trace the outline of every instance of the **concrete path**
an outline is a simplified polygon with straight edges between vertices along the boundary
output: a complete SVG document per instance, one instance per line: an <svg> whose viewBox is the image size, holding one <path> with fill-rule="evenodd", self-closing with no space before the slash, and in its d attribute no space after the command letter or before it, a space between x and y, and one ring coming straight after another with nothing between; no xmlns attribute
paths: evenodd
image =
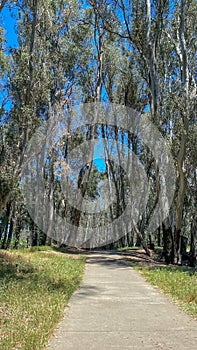
<svg viewBox="0 0 197 350"><path fill-rule="evenodd" d="M74 293L69 302L69 306L65 311L65 315L55 335L49 342L48 350L119 350L134 349L138 350L145 349L157 350L162 349L167 350L171 349L180 350L197 350L197 322L182 312L155 288L150 285L135 271L124 263L120 256L103 253L94 253L88 258L83 283L78 291Z"/></svg>

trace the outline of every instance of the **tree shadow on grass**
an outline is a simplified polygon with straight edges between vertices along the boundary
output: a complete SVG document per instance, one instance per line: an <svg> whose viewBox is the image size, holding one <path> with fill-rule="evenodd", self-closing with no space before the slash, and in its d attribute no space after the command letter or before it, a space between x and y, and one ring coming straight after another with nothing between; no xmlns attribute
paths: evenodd
<svg viewBox="0 0 197 350"><path fill-rule="evenodd" d="M27 282L30 281L32 286L39 288L43 288L43 290L47 290L47 292L52 293L56 291L60 292L66 292L70 296L79 284L79 278L77 277L73 278L69 276L68 277L64 276L63 278L60 277L56 279L55 276L49 276L44 272L42 273L39 268L35 266L30 262L21 256L18 255L14 256L6 252L0 252L0 285L8 285L14 281L24 284L23 282Z"/></svg>
<svg viewBox="0 0 197 350"><path fill-rule="evenodd" d="M137 256L137 260L135 256L130 256L125 258L126 262L132 267L146 268L150 270L157 270L172 272L183 272L190 276L196 275L197 271L195 267L184 266L178 265L171 265L163 263L157 260L151 260L148 258L140 257L138 254Z"/></svg>
<svg viewBox="0 0 197 350"><path fill-rule="evenodd" d="M0 280L7 279L5 280L14 279L21 279L23 274L24 275L29 274L34 272L35 270L34 266L29 262L24 259L20 256L13 256L10 254L6 252L0 252Z"/></svg>
<svg viewBox="0 0 197 350"><path fill-rule="evenodd" d="M155 270L164 270L170 272L181 272L185 273L190 276L192 276L197 275L196 269L194 267L182 266L172 266L174 265L170 266L162 267L156 268L158 267L153 267L150 269Z"/></svg>

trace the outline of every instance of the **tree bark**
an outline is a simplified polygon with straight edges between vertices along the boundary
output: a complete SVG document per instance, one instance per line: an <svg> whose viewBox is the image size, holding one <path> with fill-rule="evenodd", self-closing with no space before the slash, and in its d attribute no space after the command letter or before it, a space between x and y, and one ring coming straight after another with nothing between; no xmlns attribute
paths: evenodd
<svg viewBox="0 0 197 350"><path fill-rule="evenodd" d="M183 210L185 194L186 186L185 173L183 169L184 160L185 160L186 147L188 135L188 129L189 107L189 71L187 49L186 45L185 32L185 27L186 17L185 12L186 2L185 0L181 0L181 7L180 20L179 31L180 53L180 59L182 66L182 84L184 91L184 111L182 111L183 129L181 139L180 147L177 159L177 165L179 177L178 190L177 200L176 205L176 223L175 236L174 243L175 241L174 252L174 263L181 263L180 244L181 240L180 239L182 223Z"/></svg>
<svg viewBox="0 0 197 350"><path fill-rule="evenodd" d="M173 263L173 239L172 230L171 226L167 227L164 223L162 223L163 235L163 256L164 254L166 264L170 264Z"/></svg>
<svg viewBox="0 0 197 350"><path fill-rule="evenodd" d="M196 265L196 253L197 237L197 214L195 214L195 215L192 222L191 227L191 235L190 252L190 265L191 267L195 267Z"/></svg>

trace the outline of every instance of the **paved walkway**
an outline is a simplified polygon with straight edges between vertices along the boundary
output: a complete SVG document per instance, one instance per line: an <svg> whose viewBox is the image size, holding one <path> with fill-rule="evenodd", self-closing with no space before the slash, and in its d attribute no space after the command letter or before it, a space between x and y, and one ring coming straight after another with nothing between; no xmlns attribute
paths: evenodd
<svg viewBox="0 0 197 350"><path fill-rule="evenodd" d="M124 263L119 256L103 253L94 253L88 258L83 283L78 291L74 293L70 300L69 306L65 311L65 315L55 335L49 343L48 350L119 350L134 349L138 350L145 349L157 350L162 349L167 350L171 349L180 350L197 350L197 322L186 315L170 302L168 298L157 291L157 289L148 284L138 273Z"/></svg>

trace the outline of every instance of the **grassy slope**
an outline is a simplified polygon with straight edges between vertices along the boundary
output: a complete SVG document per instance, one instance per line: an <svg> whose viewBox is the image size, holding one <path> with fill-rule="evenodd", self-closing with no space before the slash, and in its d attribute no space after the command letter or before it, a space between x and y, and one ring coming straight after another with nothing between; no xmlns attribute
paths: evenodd
<svg viewBox="0 0 197 350"><path fill-rule="evenodd" d="M7 350L15 349L36 350L42 349L50 335L63 315L64 309L71 295L79 285L83 275L84 267L84 259L79 257L76 259L69 257L64 254L51 252L30 252L26 250L25 252L16 253L0 252L0 350Z"/></svg>

